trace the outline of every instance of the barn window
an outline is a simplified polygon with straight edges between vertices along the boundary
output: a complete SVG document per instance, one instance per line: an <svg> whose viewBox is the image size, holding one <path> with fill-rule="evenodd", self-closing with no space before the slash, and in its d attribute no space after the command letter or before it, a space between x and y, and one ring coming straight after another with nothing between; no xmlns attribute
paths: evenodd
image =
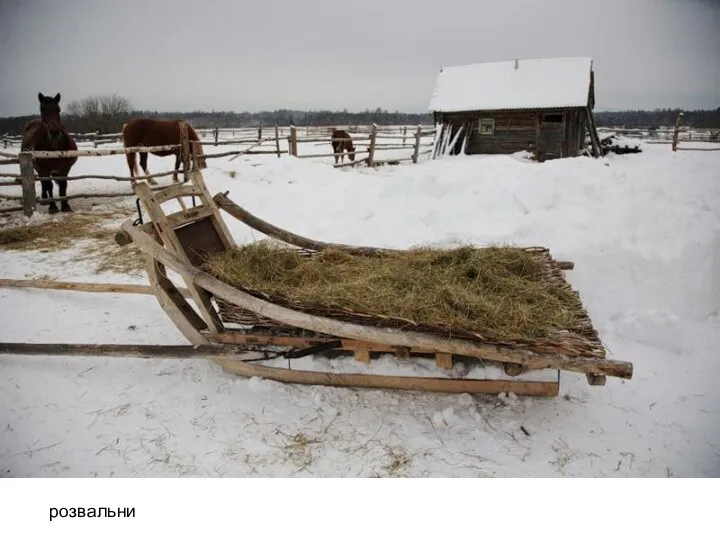
<svg viewBox="0 0 720 540"><path fill-rule="evenodd" d="M495 120L492 118L480 118L479 123L478 130L481 135L494 135Z"/></svg>
<svg viewBox="0 0 720 540"><path fill-rule="evenodd" d="M563 114L559 113L561 114L544 114L542 120L543 123L562 123L563 121Z"/></svg>

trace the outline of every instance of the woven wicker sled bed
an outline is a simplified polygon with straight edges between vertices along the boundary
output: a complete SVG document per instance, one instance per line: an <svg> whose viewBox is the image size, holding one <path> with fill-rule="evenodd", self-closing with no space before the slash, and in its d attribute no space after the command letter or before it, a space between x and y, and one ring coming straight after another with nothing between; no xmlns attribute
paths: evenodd
<svg viewBox="0 0 720 540"><path fill-rule="evenodd" d="M331 244L302 237L274 226L249 213L222 194L211 197L199 171L190 171L188 183L174 185L153 193L145 183L137 183L135 190L152 221L139 226L126 221L115 239L122 245L132 242L146 255L148 277L161 307L187 339L195 345L228 345L273 347L291 358L310 355L346 355L350 363L367 369L373 355L392 353L404 362L412 362L422 357L435 358L437 376L417 377L279 368L231 357L222 362L224 370L247 376L257 376L294 383L454 392L513 392L517 394L551 396L558 395L560 370L585 373L590 385L604 385L607 376L629 379L632 375L632 364L606 358L605 350L577 296L565 279L563 271L572 268L572 263L555 261L545 247L524 248L543 269L544 278L572 293L580 306L572 327L541 338L515 337L511 339L493 338L460 328L416 324L411 321L362 313L338 306L309 306L225 282L202 268L208 258L236 247L220 213L220 209L263 234L283 242L311 257L326 249L338 249L356 256L381 256L394 251L374 248ZM459 359L480 361L501 368L502 377L478 379L463 378L452 371L453 363ZM165 202L189 200L190 196L200 203L166 216L162 206ZM166 268L181 276L194 305L190 305L167 275ZM548 381L548 371L557 375Z"/></svg>

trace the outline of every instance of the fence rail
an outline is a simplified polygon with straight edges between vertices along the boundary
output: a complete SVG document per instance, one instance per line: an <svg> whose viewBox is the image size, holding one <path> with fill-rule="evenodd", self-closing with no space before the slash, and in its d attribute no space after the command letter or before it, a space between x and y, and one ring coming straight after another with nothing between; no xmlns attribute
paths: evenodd
<svg viewBox="0 0 720 540"><path fill-rule="evenodd" d="M232 160L243 155L289 155L299 158L311 158L340 157L344 153L318 153L302 154L298 152L298 145L310 143L332 143L331 133L335 126L305 126L305 136L299 136L297 126L292 125L286 128L274 125L272 135L263 137L261 128L233 128L195 130L200 136L210 134L215 140L187 141L187 131L181 128L182 139L180 144L143 147L97 148L97 142L121 140L121 134L71 134L78 137L96 143L93 149L88 148L68 151L34 151L15 153L1 152L0 165L20 164L20 173L0 172L0 178L10 178L10 181L0 181L0 187L22 186L22 195L0 195L2 199L23 201L22 207L0 209L0 213L22 210L29 218L35 211L38 204L47 204L81 198L113 198L133 195L122 193L82 193L47 199L38 199L36 189L36 182L56 180L74 181L92 179L132 182L165 177L182 173L187 177L190 165L188 150L195 155L194 147L211 145L220 146L250 144L248 148L215 153L202 153L206 159L233 156ZM182 160L182 169L132 177L93 174L59 177L39 177L35 174L33 160L106 156L179 150ZM370 166L407 161L417 162L420 157L431 151L420 151L433 145L421 142L423 138L434 134L436 130L420 125L409 131L407 126L373 126L348 126L348 131L359 134L349 139L355 142L368 143L367 148L357 148L354 153L367 157L350 163L335 163L335 167L352 166L365 163ZM376 152L387 150L406 150L412 150L412 156L376 160ZM217 140L220 132L228 132L246 134L257 133L257 137L244 137L228 140ZM288 144L287 150L281 149L281 138ZM392 141L385 143L377 143L378 138ZM273 145L273 149L262 148L263 144Z"/></svg>

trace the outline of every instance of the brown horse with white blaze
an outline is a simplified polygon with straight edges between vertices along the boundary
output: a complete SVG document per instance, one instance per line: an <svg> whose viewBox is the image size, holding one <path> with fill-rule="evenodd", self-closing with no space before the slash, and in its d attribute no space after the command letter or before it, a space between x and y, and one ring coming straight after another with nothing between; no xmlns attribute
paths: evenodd
<svg viewBox="0 0 720 540"><path fill-rule="evenodd" d="M125 148L177 145L181 144L180 124L183 120L162 120L147 118L139 118L131 121L123 126L123 143ZM151 154L162 157L172 155L176 157L174 171L178 170L181 163L181 153L179 148L170 150L150 151ZM194 149L198 160L195 164L198 169L206 169L206 161L203 151L202 144L196 144ZM125 154L132 178L136 176L137 168L135 152ZM140 156L140 164L146 175L150 175L147 166L148 152L138 152ZM193 128L188 123L188 140L193 141L200 141L199 137ZM178 183L177 172L173 172L173 182ZM147 179L152 186L158 184L152 179ZM191 147L191 160L193 155Z"/></svg>
<svg viewBox="0 0 720 540"><path fill-rule="evenodd" d="M355 160L355 150L352 139L347 131L338 129L336 129L332 132L331 141L334 155L336 165L339 159L344 162L344 151L348 152L349 159L354 162Z"/></svg>

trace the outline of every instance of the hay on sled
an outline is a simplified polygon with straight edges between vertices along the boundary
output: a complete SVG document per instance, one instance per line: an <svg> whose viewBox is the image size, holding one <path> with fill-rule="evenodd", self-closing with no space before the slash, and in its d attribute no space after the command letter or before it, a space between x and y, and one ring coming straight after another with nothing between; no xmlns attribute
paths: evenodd
<svg viewBox="0 0 720 540"><path fill-rule="evenodd" d="M273 302L317 315L345 315L345 320L355 318L374 319L377 326L422 329L448 337L461 335L473 339L516 342L558 339L562 333L581 333L587 326L588 319L578 296L564 281L557 278L549 259L544 253L515 247L494 246L481 248L467 245L449 249L425 247L379 254L354 254L335 248L312 253L271 240L252 243L212 255L205 260L203 268L218 279L252 294L261 294Z"/></svg>

